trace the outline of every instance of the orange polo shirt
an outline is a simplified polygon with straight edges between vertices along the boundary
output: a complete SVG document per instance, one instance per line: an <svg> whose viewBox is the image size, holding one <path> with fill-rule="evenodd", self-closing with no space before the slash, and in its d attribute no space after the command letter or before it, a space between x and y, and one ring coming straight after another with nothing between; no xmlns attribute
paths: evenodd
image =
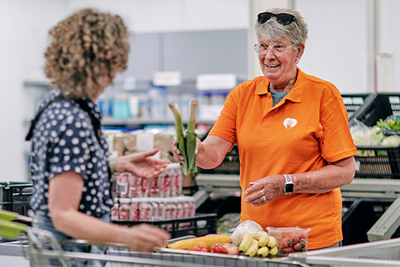
<svg viewBox="0 0 400 267"><path fill-rule="evenodd" d="M240 183L243 192L250 187L249 183L270 175L301 173L320 169L329 162L334 162L355 155L357 151L352 139L348 125L348 115L339 92L333 84L305 73L298 69L298 77L294 86L281 102L273 107L271 95L268 91L268 81L263 75L254 79L243 83L232 90L227 99L219 117L209 134L215 135L238 145L240 161ZM342 212L342 200L339 188L326 193L318 194L304 194L294 193L287 195L283 194L258 208L245 203L242 194L241 215L241 221L252 220L258 223L263 227L286 227L297 226L305 228L311 228L309 235L309 249L315 249L330 246L342 240L341 218Z"/></svg>

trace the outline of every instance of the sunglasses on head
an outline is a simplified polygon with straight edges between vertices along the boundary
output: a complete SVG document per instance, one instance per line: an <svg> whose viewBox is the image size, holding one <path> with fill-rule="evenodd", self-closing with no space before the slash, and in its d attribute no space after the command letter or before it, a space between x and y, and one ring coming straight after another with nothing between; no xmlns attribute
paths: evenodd
<svg viewBox="0 0 400 267"><path fill-rule="evenodd" d="M275 17L278 23L285 26L290 24L293 22L295 22L299 27L299 25L296 18L293 15L285 13L275 14L268 12L258 13L258 23L262 24L266 22L272 18L273 17Z"/></svg>

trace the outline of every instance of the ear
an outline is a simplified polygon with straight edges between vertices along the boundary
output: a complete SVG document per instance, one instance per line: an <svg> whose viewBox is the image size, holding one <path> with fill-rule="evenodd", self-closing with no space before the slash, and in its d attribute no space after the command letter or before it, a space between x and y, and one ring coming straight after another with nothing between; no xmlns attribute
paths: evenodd
<svg viewBox="0 0 400 267"><path fill-rule="evenodd" d="M301 45L298 45L297 49L296 53L297 51L296 58L298 60L300 60L303 54L305 49L305 45L303 44L299 44Z"/></svg>

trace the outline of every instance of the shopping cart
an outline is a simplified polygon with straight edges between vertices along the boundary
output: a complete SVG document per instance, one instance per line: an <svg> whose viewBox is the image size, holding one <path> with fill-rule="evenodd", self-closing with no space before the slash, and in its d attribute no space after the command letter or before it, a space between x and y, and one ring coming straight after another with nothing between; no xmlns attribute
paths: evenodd
<svg viewBox="0 0 400 267"><path fill-rule="evenodd" d="M32 224L32 219L12 212L0 210L0 236L12 239L18 238L20 244L24 255L31 263L33 267L61 266L65 267L84 266L126 267L146 267L150 266L169 267L206 267L230 266L245 267L290 267L294 266L309 267L310 265L286 259L264 259L250 258L245 256L227 255L200 252L177 250L165 248L159 248L153 253L142 253L129 250L126 246L119 244L107 244L107 254L100 254L80 252L71 252L63 251L61 244L52 233L46 230L28 226L27 224L15 221L24 221ZM89 244L85 241L80 240L67 242L85 246Z"/></svg>

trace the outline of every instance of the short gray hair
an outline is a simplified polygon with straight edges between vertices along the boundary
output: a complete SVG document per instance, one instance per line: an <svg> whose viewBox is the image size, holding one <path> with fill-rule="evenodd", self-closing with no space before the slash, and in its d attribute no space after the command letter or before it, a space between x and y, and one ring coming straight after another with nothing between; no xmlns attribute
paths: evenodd
<svg viewBox="0 0 400 267"><path fill-rule="evenodd" d="M286 8L271 8L264 11L276 14L284 13L292 15L296 18L297 22L293 22L288 25L283 25L277 22L276 17L273 17L266 22L262 24L257 21L255 25L255 29L258 40L261 37L274 41L280 41L286 39L290 40L296 47L300 44L305 44L306 40L308 36L308 27L300 13L294 10Z"/></svg>

